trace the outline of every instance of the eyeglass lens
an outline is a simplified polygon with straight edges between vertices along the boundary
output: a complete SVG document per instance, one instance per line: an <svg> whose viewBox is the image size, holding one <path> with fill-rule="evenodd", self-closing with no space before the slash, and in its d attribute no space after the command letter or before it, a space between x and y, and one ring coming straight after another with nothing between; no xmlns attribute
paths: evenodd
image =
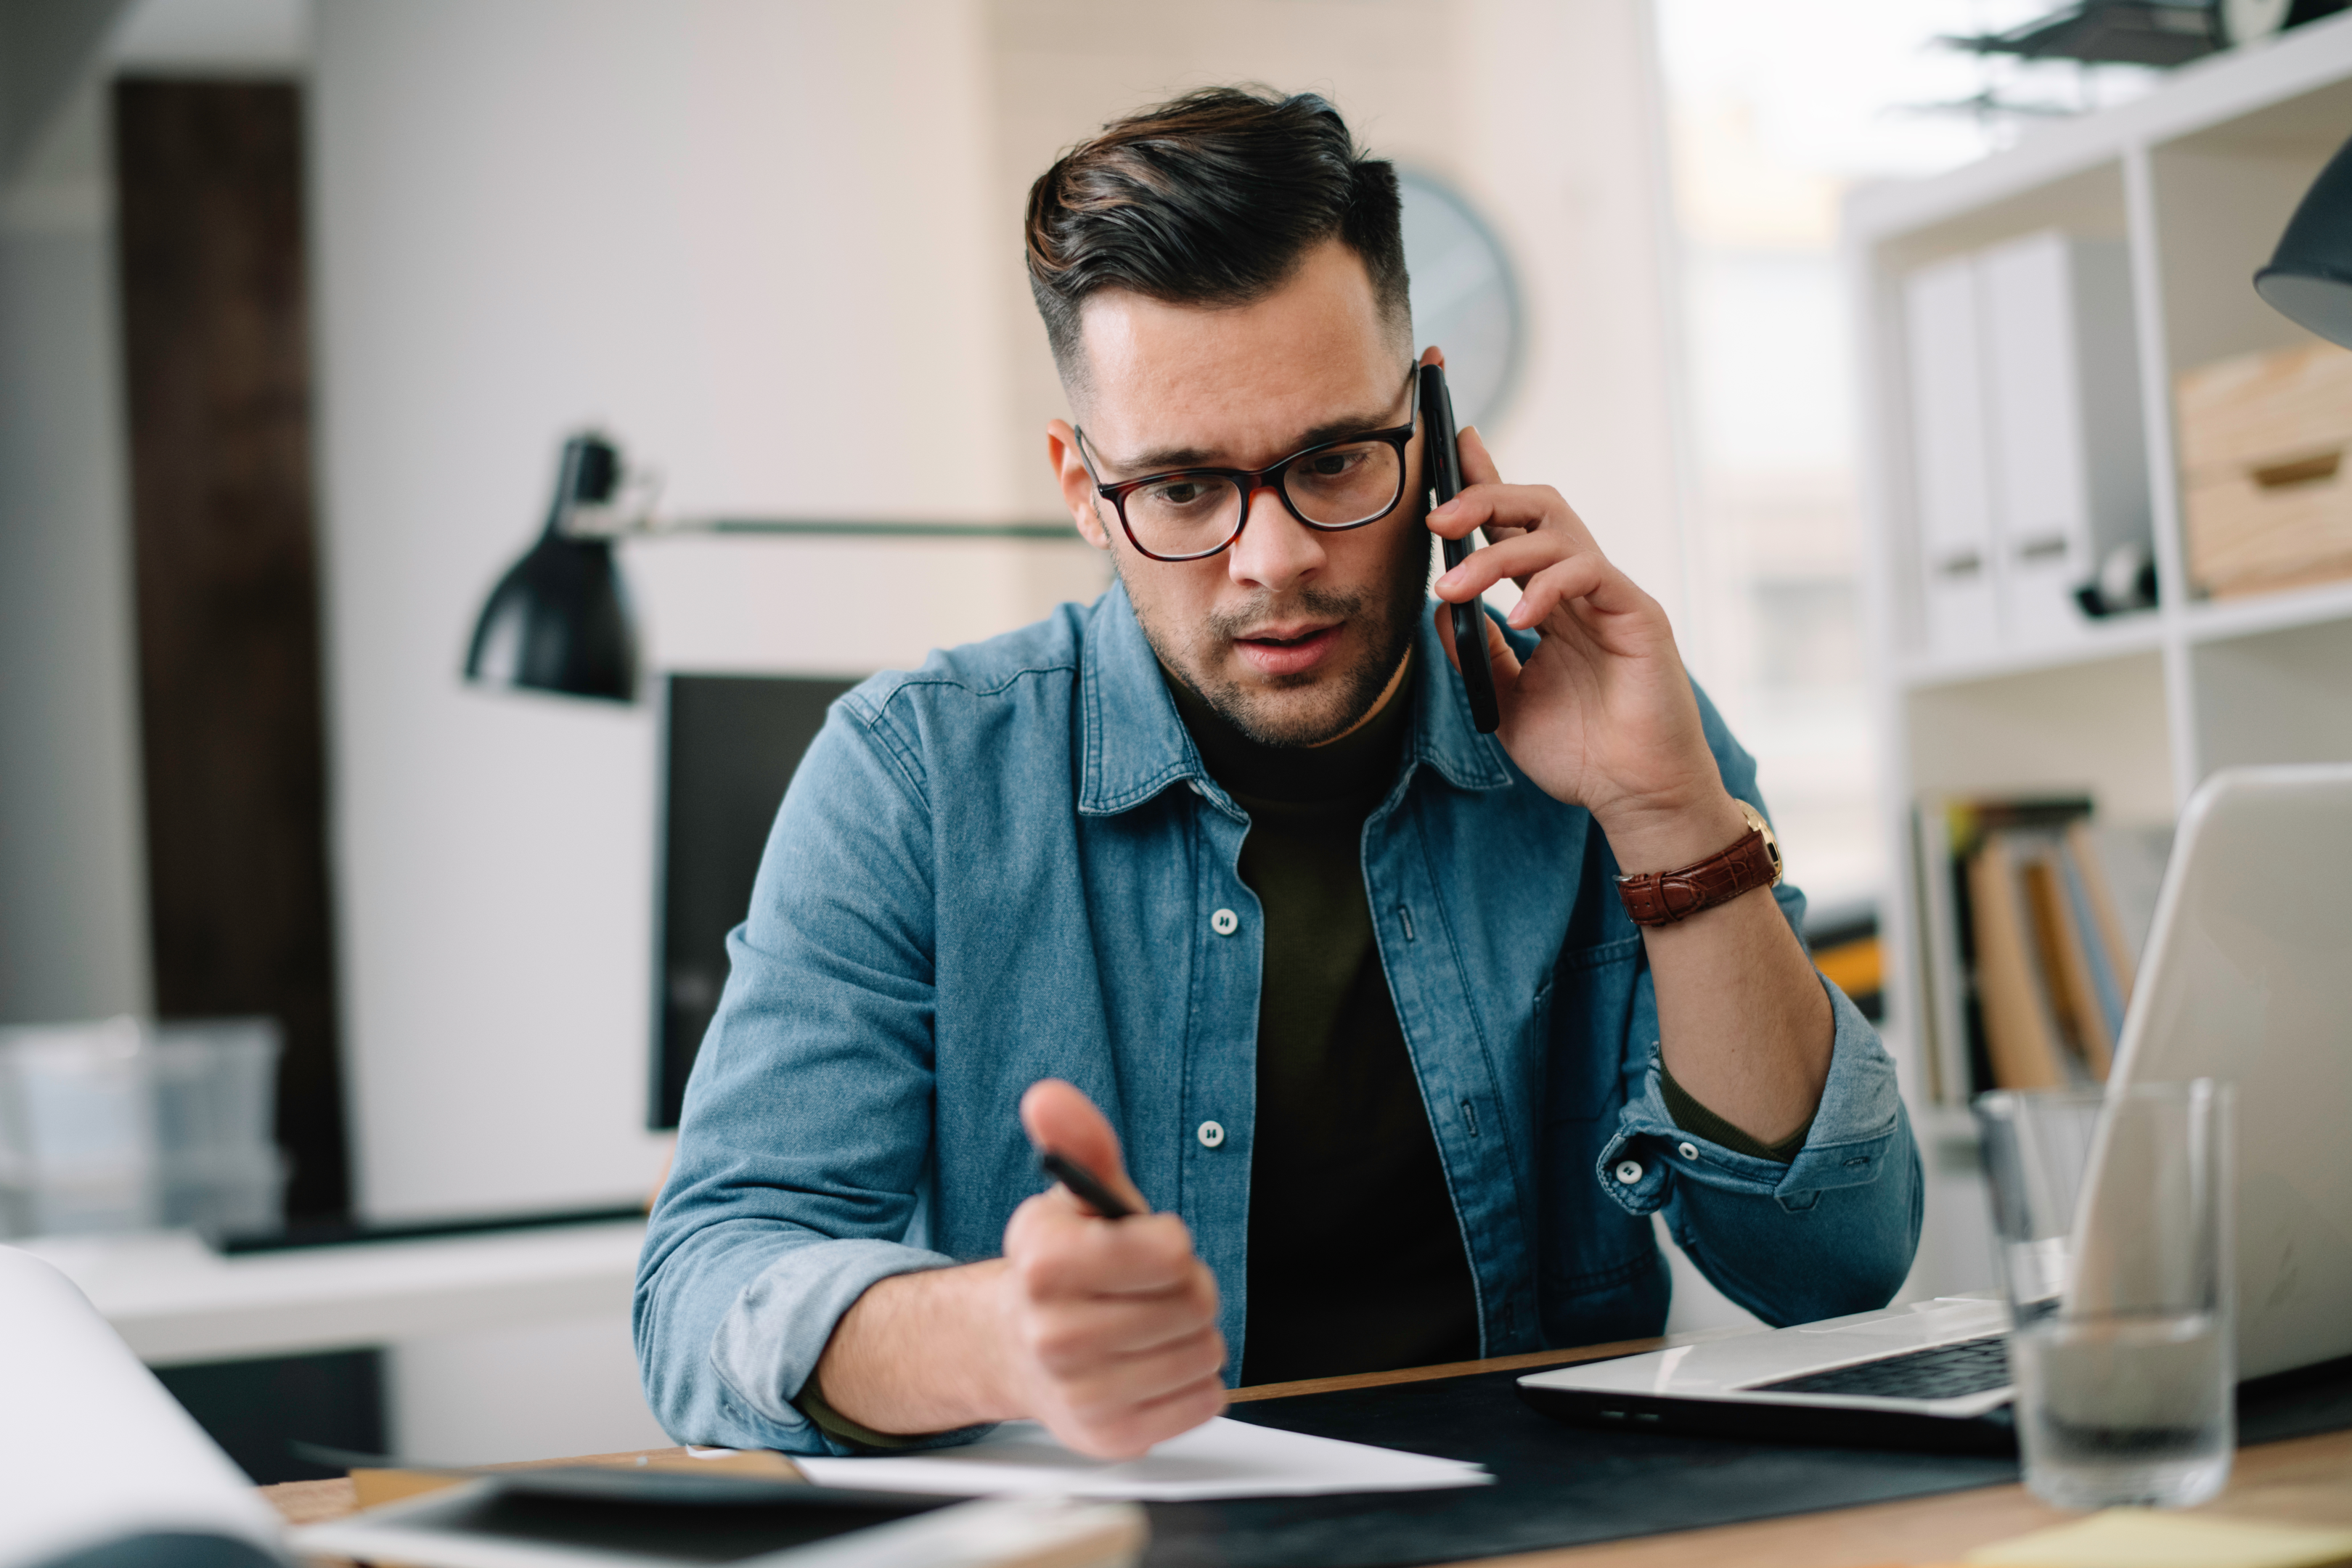
<svg viewBox="0 0 2352 1568"><path fill-rule="evenodd" d="M1401 456L1396 447L1385 441L1367 441L1331 447L1302 457L1285 470L1281 480L1286 498L1299 516L1317 527L1336 528L1370 521L1392 507L1403 486ZM1125 518L1141 547L1155 554L1181 556L1216 549L1234 535L1243 521L1245 499L1236 482L1214 474L1175 474L1128 493L1124 500Z"/></svg>

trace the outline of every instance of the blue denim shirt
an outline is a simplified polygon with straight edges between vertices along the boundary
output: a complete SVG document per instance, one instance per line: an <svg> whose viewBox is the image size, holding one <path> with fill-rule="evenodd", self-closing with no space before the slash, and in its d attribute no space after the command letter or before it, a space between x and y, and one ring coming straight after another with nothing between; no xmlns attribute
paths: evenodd
<svg viewBox="0 0 2352 1568"><path fill-rule="evenodd" d="M1146 1197L1185 1219L1218 1282L1231 1369L1245 1355L1247 1229L1262 947L1257 900L1236 869L1249 818L1204 771L1122 589L1031 626L867 681L838 701L791 784L763 856L748 920L730 936L730 975L687 1089L677 1162L654 1212L635 1292L635 1333L650 1407L678 1440L805 1452L841 1451L793 1403L843 1312L881 1278L995 1256L1013 1208L1045 1184L1015 1115L1022 1091L1044 1076L1066 1078L1104 1108ZM1461 1225L1487 1356L1649 1335L1663 1328L1669 1286L1649 1215L1663 1208L1676 1241L1727 1295L1775 1324L1879 1307L1906 1275L1921 1222L1921 1174L1891 1060L1870 1026L1833 986L1833 1063L1806 1144L1788 1164L1734 1152L1677 1128L1660 1098L1655 1005L1642 939L1612 888L1616 864L1589 813L1545 795L1473 723L1427 616L1422 621L1412 735L1393 787L1362 828L1362 862L1379 948ZM1758 805L1754 765L1701 695L1706 733L1730 792ZM1776 894L1793 921L1803 900L1785 885Z"/></svg>

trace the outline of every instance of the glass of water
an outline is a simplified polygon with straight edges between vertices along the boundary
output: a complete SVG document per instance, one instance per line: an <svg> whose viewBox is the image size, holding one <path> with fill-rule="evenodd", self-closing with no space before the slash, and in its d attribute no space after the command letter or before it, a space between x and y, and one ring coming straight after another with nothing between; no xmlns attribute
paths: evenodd
<svg viewBox="0 0 2352 1568"><path fill-rule="evenodd" d="M2026 1485L2058 1507L2187 1506L2212 1498L2226 1481L2234 1447L2234 1334L2230 1245L2232 1104L2230 1086L2201 1079L2187 1084L2142 1084L2100 1091L1992 1092L1977 1100L2003 1286L2014 1317L2009 1349Z"/></svg>

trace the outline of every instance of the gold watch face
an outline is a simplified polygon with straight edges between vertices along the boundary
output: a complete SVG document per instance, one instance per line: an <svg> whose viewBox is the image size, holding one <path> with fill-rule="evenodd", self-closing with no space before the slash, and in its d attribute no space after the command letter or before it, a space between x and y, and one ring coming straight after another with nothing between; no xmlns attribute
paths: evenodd
<svg viewBox="0 0 2352 1568"><path fill-rule="evenodd" d="M1772 828L1760 811L1746 801L1735 798L1735 802L1750 828L1761 834L1774 868L1773 885L1779 885L1786 873L1781 850Z"/></svg>

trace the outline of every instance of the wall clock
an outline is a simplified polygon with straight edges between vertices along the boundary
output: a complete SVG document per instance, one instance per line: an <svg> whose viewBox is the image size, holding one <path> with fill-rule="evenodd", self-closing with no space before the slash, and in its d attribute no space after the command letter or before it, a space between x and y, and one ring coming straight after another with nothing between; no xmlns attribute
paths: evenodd
<svg viewBox="0 0 2352 1568"><path fill-rule="evenodd" d="M1496 232L1450 184L1424 172L1402 168L1398 170L1416 352L1433 343L1446 353L1448 384L1458 424L1487 426L1506 409L1520 374L1525 324L1521 294L1509 259Z"/></svg>

